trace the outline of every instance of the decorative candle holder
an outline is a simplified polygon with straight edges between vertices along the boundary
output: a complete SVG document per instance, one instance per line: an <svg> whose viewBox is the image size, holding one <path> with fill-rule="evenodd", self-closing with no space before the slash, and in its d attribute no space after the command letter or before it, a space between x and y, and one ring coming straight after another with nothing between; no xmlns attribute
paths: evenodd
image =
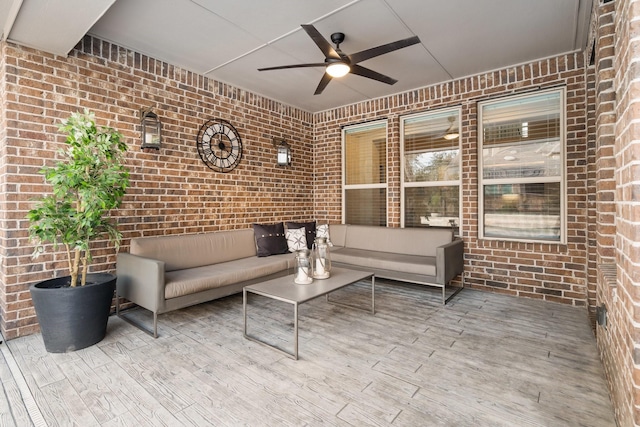
<svg viewBox="0 0 640 427"><path fill-rule="evenodd" d="M302 249L297 251L295 259L296 259L294 275L294 283L304 285L313 283L313 268L309 249Z"/></svg>
<svg viewBox="0 0 640 427"><path fill-rule="evenodd" d="M329 247L327 239L324 237L317 237L314 242L312 252L313 250L312 258L313 260L312 264L314 268L313 273L313 278L320 279L326 279L330 277L331 264Z"/></svg>

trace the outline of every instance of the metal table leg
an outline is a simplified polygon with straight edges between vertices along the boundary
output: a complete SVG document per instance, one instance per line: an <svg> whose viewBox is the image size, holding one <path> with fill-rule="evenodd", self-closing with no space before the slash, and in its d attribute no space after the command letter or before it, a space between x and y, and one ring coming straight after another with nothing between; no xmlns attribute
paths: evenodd
<svg viewBox="0 0 640 427"><path fill-rule="evenodd" d="M294 359L298 361L298 310L299 304L295 302L294 307Z"/></svg>
<svg viewBox="0 0 640 427"><path fill-rule="evenodd" d="M371 306L369 310L371 314L375 314L375 275L371 275ZM334 305L357 309L367 311L367 309L365 308L350 304L341 303L329 300L329 294L326 294L325 297L326 301Z"/></svg>
<svg viewBox="0 0 640 427"><path fill-rule="evenodd" d="M243 318L244 316L243 336L249 340L271 348L295 360L298 360L298 303L292 303L294 306L294 351L291 353L274 345L268 343L258 338L247 333L247 302L248 294L246 289L243 289Z"/></svg>

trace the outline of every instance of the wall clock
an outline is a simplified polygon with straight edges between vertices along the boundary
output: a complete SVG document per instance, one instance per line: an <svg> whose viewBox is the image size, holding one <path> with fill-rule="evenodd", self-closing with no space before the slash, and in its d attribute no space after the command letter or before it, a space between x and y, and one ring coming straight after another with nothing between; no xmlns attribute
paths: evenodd
<svg viewBox="0 0 640 427"><path fill-rule="evenodd" d="M236 129L228 122L221 119L212 119L203 124L196 139L198 152L202 160L210 169L224 173L232 171L240 162L242 155L242 144L241 139Z"/></svg>

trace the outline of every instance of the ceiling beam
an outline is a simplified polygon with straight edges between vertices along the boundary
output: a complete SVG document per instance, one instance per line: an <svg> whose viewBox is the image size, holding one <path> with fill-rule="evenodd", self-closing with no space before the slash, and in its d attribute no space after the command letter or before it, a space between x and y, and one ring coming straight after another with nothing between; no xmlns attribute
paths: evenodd
<svg viewBox="0 0 640 427"><path fill-rule="evenodd" d="M2 33L0 36L0 41L6 41L11 30L14 24L23 2L23 0L12 0L7 6L3 7L0 11L0 17L4 16L2 29Z"/></svg>
<svg viewBox="0 0 640 427"><path fill-rule="evenodd" d="M27 46L43 50L50 53L66 56L77 44L91 28L117 0L32 0L25 2L19 0L15 2L21 4L9 31L3 34L4 39Z"/></svg>

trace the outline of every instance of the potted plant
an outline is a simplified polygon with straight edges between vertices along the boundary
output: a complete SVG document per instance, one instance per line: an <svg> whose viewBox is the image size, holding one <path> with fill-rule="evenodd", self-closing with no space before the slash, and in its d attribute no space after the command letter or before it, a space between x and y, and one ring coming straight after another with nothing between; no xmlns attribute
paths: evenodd
<svg viewBox="0 0 640 427"><path fill-rule="evenodd" d="M57 353L77 350L95 344L104 338L115 287L115 275L106 273L89 273L92 241L106 237L118 248L121 235L109 214L111 210L119 207L129 184L129 173L124 164L124 155L127 148L120 133L111 128L96 126L94 114L85 109L84 113L74 113L59 125L59 130L67 135L66 140L67 148L59 153L63 159L51 167L45 167L40 171L52 188L52 193L41 198L26 216L30 222L29 237L36 242L34 258L43 253L48 242L55 251L62 246L67 259L67 274L31 285L30 291L45 345L47 351Z"/></svg>

